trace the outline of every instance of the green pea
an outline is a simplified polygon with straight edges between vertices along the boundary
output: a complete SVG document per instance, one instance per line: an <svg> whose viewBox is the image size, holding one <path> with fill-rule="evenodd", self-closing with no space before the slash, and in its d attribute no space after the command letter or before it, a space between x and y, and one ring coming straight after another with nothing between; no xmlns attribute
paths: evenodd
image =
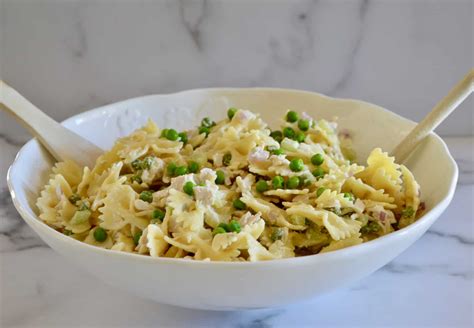
<svg viewBox="0 0 474 328"><path fill-rule="evenodd" d="M299 172L303 170L304 168L304 163L302 159L297 158L290 161L289 168L294 172Z"/></svg>
<svg viewBox="0 0 474 328"><path fill-rule="evenodd" d="M163 220L165 216L165 212L159 209L155 209L152 213L151 217L152 217L153 220L159 220L160 222L163 221Z"/></svg>
<svg viewBox="0 0 474 328"><path fill-rule="evenodd" d="M281 131L275 130L270 133L270 136L275 140L280 143L283 139L283 133Z"/></svg>
<svg viewBox="0 0 474 328"><path fill-rule="evenodd" d="M228 153L224 154L222 161L223 165L228 166L230 165L232 157L231 153Z"/></svg>
<svg viewBox="0 0 474 328"><path fill-rule="evenodd" d="M76 205L77 202L81 200L81 197L77 194L73 194L67 199L74 205Z"/></svg>
<svg viewBox="0 0 474 328"><path fill-rule="evenodd" d="M188 181L184 184L183 189L183 191L187 194L191 196L195 195L194 194L194 189L195 185L192 181Z"/></svg>
<svg viewBox="0 0 474 328"><path fill-rule="evenodd" d="M309 129L310 123L308 120L304 119L300 119L298 122L298 128L302 131L307 131Z"/></svg>
<svg viewBox="0 0 474 328"><path fill-rule="evenodd" d="M283 149L279 148L275 146L271 146L267 147L267 149L271 154L276 155L282 155L284 153Z"/></svg>
<svg viewBox="0 0 474 328"><path fill-rule="evenodd" d="M231 231L229 229L229 228L228 224L224 222L220 223L219 223L218 227L224 228L223 229L227 232Z"/></svg>
<svg viewBox="0 0 474 328"><path fill-rule="evenodd" d="M186 132L182 132L178 134L179 138L180 141L184 143L182 144L186 144L188 141L188 137Z"/></svg>
<svg viewBox="0 0 474 328"><path fill-rule="evenodd" d="M268 190L268 183L264 180L259 180L256 185L256 191L262 193Z"/></svg>
<svg viewBox="0 0 474 328"><path fill-rule="evenodd" d="M140 232L136 232L133 237L134 244L137 245L138 245L140 239L142 235L142 231L138 231Z"/></svg>
<svg viewBox="0 0 474 328"><path fill-rule="evenodd" d="M140 199L146 202L151 203L153 200L153 193L150 191L142 191L139 196Z"/></svg>
<svg viewBox="0 0 474 328"><path fill-rule="evenodd" d="M173 176L175 175L175 171L177 167L178 166L174 163L172 162L168 164L167 169L167 173L169 176Z"/></svg>
<svg viewBox="0 0 474 328"><path fill-rule="evenodd" d="M166 137L168 130L169 129L163 129L161 132L160 137L165 138L166 138Z"/></svg>
<svg viewBox="0 0 474 328"><path fill-rule="evenodd" d="M90 210L90 208L88 203L89 202L83 201L78 204L77 203L78 211L81 211Z"/></svg>
<svg viewBox="0 0 474 328"><path fill-rule="evenodd" d="M219 234L226 233L226 231L223 227L217 226L219 227L214 228L213 233L213 235Z"/></svg>
<svg viewBox="0 0 474 328"><path fill-rule="evenodd" d="M322 164L323 164L324 160L324 156L322 154L318 153L311 157L311 163L314 165L318 166Z"/></svg>
<svg viewBox="0 0 474 328"><path fill-rule="evenodd" d="M293 123L297 121L299 117L298 118L298 114L294 111L291 111L291 110L287 112L286 116L286 120L291 123Z"/></svg>
<svg viewBox="0 0 474 328"><path fill-rule="evenodd" d="M131 165L134 170L140 170L142 168L142 164L140 160L139 159L135 159L135 160L131 162Z"/></svg>
<svg viewBox="0 0 474 328"><path fill-rule="evenodd" d="M210 128L209 127L201 126L198 131L199 131L199 134L201 134L205 133L206 135L207 136L208 136L210 132Z"/></svg>
<svg viewBox="0 0 474 328"><path fill-rule="evenodd" d="M351 201L354 201L355 199L354 195L352 193L346 192L344 194L344 198L346 198Z"/></svg>
<svg viewBox="0 0 474 328"><path fill-rule="evenodd" d="M239 199L235 199L233 202L233 207L238 210L245 210L246 208L246 204L242 201Z"/></svg>
<svg viewBox="0 0 474 328"><path fill-rule="evenodd" d="M107 233L103 228L99 227L97 227L93 234L94 238L97 242L104 242L107 238Z"/></svg>
<svg viewBox="0 0 474 328"><path fill-rule="evenodd" d="M216 176L215 183L219 185L221 185L225 183L225 174L222 170L218 170L217 172L216 170Z"/></svg>
<svg viewBox="0 0 474 328"><path fill-rule="evenodd" d="M134 175L130 177L130 180L132 184L135 182L138 184L141 184L143 182L140 176L138 175Z"/></svg>
<svg viewBox="0 0 474 328"><path fill-rule="evenodd" d="M287 187L289 189L296 189L298 188L300 184L300 180L299 177L295 176L288 178Z"/></svg>
<svg viewBox="0 0 474 328"><path fill-rule="evenodd" d="M283 136L290 139L294 139L296 134L296 133L293 128L289 127L285 127L283 130Z"/></svg>
<svg viewBox="0 0 474 328"><path fill-rule="evenodd" d="M241 230L241 226L239 222L234 219L233 219L229 222L228 227L228 228L230 232L234 232L239 233Z"/></svg>
<svg viewBox="0 0 474 328"><path fill-rule="evenodd" d="M283 149L279 148L272 151L273 156L274 155L278 155L276 156L280 155L283 155L284 153Z"/></svg>
<svg viewBox="0 0 474 328"><path fill-rule="evenodd" d="M312 172L313 176L317 178L318 179L322 178L325 174L325 171L320 167L317 168Z"/></svg>
<svg viewBox="0 0 474 328"><path fill-rule="evenodd" d="M217 124L208 117L204 117L206 118L203 118L201 122L201 126L210 128L216 125Z"/></svg>
<svg viewBox="0 0 474 328"><path fill-rule="evenodd" d="M295 135L294 140L298 141L300 143L304 142L306 137L304 133L300 131L296 132Z"/></svg>
<svg viewBox="0 0 474 328"><path fill-rule="evenodd" d="M274 189L283 189L284 185L284 178L281 176L275 176L272 180L272 184Z"/></svg>
<svg viewBox="0 0 474 328"><path fill-rule="evenodd" d="M232 119L238 110L239 109L235 108L232 107L228 109L227 114L228 117L231 121Z"/></svg>
<svg viewBox="0 0 474 328"><path fill-rule="evenodd" d="M380 225L375 221L370 221L369 223L364 226L360 229L360 232L364 234L377 232L378 231L380 230Z"/></svg>
<svg viewBox="0 0 474 328"><path fill-rule="evenodd" d="M284 234L284 229L279 227L275 227L271 230L272 232L270 238L272 241L281 240L283 238Z"/></svg>
<svg viewBox="0 0 474 328"><path fill-rule="evenodd" d="M188 171L191 173L196 173L198 172L200 167L198 163L194 161L191 161L188 165Z"/></svg>
<svg viewBox="0 0 474 328"><path fill-rule="evenodd" d="M176 130L172 129L168 129L167 133L166 134L166 138L169 140L174 141L178 140L179 136L178 132Z"/></svg>
<svg viewBox="0 0 474 328"><path fill-rule="evenodd" d="M188 170L186 166L179 166L174 170L174 174L175 176L179 176L187 174Z"/></svg>
<svg viewBox="0 0 474 328"><path fill-rule="evenodd" d="M327 188L321 187L319 188L318 188L316 192L316 196L318 197L322 195L326 189Z"/></svg>

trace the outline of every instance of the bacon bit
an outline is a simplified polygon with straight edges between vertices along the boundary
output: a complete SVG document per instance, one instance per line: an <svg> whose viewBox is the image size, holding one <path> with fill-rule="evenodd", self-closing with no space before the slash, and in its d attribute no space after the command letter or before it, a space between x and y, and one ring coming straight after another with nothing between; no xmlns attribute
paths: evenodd
<svg viewBox="0 0 474 328"><path fill-rule="evenodd" d="M386 217L386 213L384 212L380 212L379 215L379 219L382 221L384 221Z"/></svg>

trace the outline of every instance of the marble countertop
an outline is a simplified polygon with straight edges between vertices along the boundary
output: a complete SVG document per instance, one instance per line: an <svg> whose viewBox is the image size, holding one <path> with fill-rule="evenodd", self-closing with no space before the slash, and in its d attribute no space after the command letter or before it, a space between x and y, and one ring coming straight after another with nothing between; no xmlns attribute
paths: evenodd
<svg viewBox="0 0 474 328"><path fill-rule="evenodd" d="M320 297L308 302L284 308L243 312L212 312L184 309L155 303L141 299L105 285L73 265L45 245L22 220L12 205L5 181L6 171L22 143L0 136L0 234L0 327L7 327L179 327L287 327L372 326L417 327L421 326L440 327L472 327L474 323L474 264L473 202L474 191L473 152L474 138L445 138L460 168L460 180L452 203L447 210L425 235L411 247L393 261L370 276L349 287Z"/></svg>

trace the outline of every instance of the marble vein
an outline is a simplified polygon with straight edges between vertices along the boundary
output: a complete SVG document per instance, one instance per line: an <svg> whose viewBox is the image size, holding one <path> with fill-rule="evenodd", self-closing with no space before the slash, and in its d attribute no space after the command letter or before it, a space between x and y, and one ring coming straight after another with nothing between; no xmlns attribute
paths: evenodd
<svg viewBox="0 0 474 328"><path fill-rule="evenodd" d="M0 253L28 250L34 248L47 247L45 243L28 227L17 212L11 200L9 192L5 187L4 189L0 190L0 240Z"/></svg>
<svg viewBox="0 0 474 328"><path fill-rule="evenodd" d="M343 72L340 78L332 88L328 92L329 95L337 95L340 90L341 90L349 83L355 67L355 64L358 53L362 45L363 38L365 34L364 32L366 19L367 14L369 10L369 0L362 0L360 3L358 12L359 16L359 20L357 36L355 40L354 44L350 52L349 58L344 67Z"/></svg>
<svg viewBox="0 0 474 328"><path fill-rule="evenodd" d="M206 0L196 0L192 2L180 0L179 3L179 12L181 21L185 27L198 51L202 51L203 50L201 25L203 22L207 14L207 9L208 5Z"/></svg>
<svg viewBox="0 0 474 328"><path fill-rule="evenodd" d="M10 136L10 135L2 133L0 133L0 140L11 146L19 147L23 146L25 142L23 141L17 140Z"/></svg>
<svg viewBox="0 0 474 328"><path fill-rule="evenodd" d="M455 270L448 264L433 264L423 265L401 264L394 262L390 262L379 270L387 272L394 274L423 274L428 272L432 273L436 273L466 280L472 280L474 276L474 272L472 269L463 271Z"/></svg>
<svg viewBox="0 0 474 328"><path fill-rule="evenodd" d="M446 233L442 232L431 229L426 232L426 234L435 236L448 239L453 240L460 244L468 246L473 246L474 244L474 240L470 238L461 236L461 235L449 233Z"/></svg>

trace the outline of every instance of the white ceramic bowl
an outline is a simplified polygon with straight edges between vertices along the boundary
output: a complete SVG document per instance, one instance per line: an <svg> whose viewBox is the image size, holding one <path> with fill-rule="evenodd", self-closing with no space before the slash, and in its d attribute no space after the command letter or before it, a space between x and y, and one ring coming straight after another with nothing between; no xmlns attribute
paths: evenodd
<svg viewBox="0 0 474 328"><path fill-rule="evenodd" d="M35 140L31 140L21 149L8 173L8 183L15 206L28 225L52 248L92 274L110 285L159 302L191 308L223 310L273 307L304 300L351 283L371 273L390 261L418 239L434 222L447 207L453 196L458 176L458 169L445 144L437 135L431 134L406 162L421 186L423 200L426 204L426 212L423 217L409 227L364 244L324 254L296 258L253 263L204 262L179 259L158 258L101 249L82 243L57 232L39 220L35 203L41 188L47 181L53 162ZM307 112L318 118L339 117L339 127L350 131L354 138L354 147L362 163L372 149L378 146L389 152L415 124L376 105L354 100L335 99L314 93L294 90L260 89L210 89L186 91L169 95L155 95L128 100L86 112L66 120L64 125L105 149L111 146L116 139L129 133L151 117L161 126L183 129L197 126L202 117L209 116L219 119L223 118L229 106L244 108L260 113L266 121L275 126L288 108Z"/></svg>

